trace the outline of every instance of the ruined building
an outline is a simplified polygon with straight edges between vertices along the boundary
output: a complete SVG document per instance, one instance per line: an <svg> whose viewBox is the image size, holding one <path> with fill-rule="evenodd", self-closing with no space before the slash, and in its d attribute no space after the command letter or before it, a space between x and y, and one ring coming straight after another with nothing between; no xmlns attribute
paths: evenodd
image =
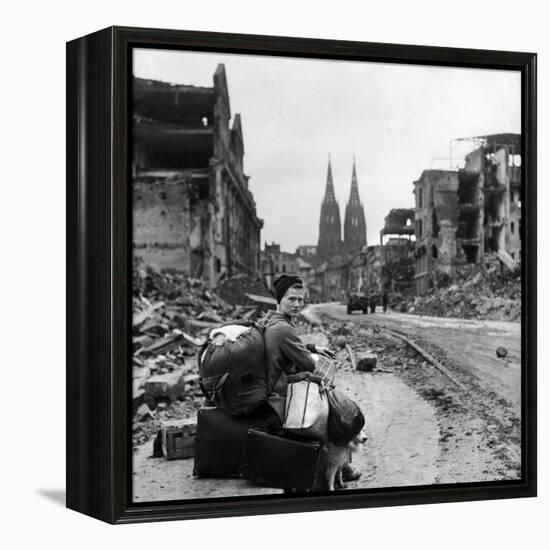
<svg viewBox="0 0 550 550"><path fill-rule="evenodd" d="M379 279L383 289L398 292L408 292L413 290L414 274L414 263L415 244L412 238L415 234L414 219L416 211L412 208L397 208L391 210L385 218L384 226L380 233L381 257L381 268Z"/></svg>
<svg viewBox="0 0 550 550"><path fill-rule="evenodd" d="M259 270L260 233L263 223L257 216L255 202L248 186L248 178L243 171L244 146L240 115L236 114L230 127L231 112L224 64L219 64L215 72L212 87L200 87L133 78L133 237L134 255L153 267L177 269L194 277L200 277L214 287L222 276L240 273L256 276Z"/></svg>
<svg viewBox="0 0 550 550"><path fill-rule="evenodd" d="M520 228L521 222L521 134L496 134L471 139L479 146L467 156L464 169L459 172L459 207L461 211L459 218L458 236L469 232L478 239L477 250L472 250L472 255L478 254L470 259L479 262L483 254L494 253L508 265L520 260L521 254ZM464 212L469 209L470 217Z"/></svg>
<svg viewBox="0 0 550 550"><path fill-rule="evenodd" d="M359 197L359 192L355 164L355 160L353 161L352 179L349 200L346 208L344 226L344 248L345 252L356 252L361 250L366 243L366 225L364 209Z"/></svg>
<svg viewBox="0 0 550 550"><path fill-rule="evenodd" d="M497 134L470 139L477 147L466 157L464 167L458 171L426 170L415 184L415 232L416 240L415 285L417 294L424 294L433 283L437 273L444 273L452 278L457 267L468 264L480 264L488 254L492 254L510 268L520 259L521 251L520 231L521 213L520 182L521 178L520 134Z"/></svg>
<svg viewBox="0 0 550 550"><path fill-rule="evenodd" d="M415 211L413 208L399 208L397 209L392 209L385 218L384 226L380 232L380 244L383 245L384 237L393 238L406 238L409 240L415 233L414 223Z"/></svg>
<svg viewBox="0 0 550 550"><path fill-rule="evenodd" d="M326 259L340 252L341 248L341 223L339 207L335 197L331 166L329 158L325 195L321 208L319 227L319 237L317 249L317 254L320 259Z"/></svg>
<svg viewBox="0 0 550 550"><path fill-rule="evenodd" d="M295 254L303 259L307 262L311 262L316 260L317 254L317 245L299 245L296 249Z"/></svg>
<svg viewBox="0 0 550 550"><path fill-rule="evenodd" d="M442 272L451 275L456 256L457 245L456 236L458 217L458 173L454 171L436 170L425 170L418 181L414 182L415 190L415 234L416 238L415 285L416 294L424 294L433 283L434 271L436 267Z"/></svg>
<svg viewBox="0 0 550 550"><path fill-rule="evenodd" d="M298 274L298 259L295 254L282 251L280 245L272 242L270 245L266 242L264 246L264 250L260 252L262 277L268 289L272 288L273 282L278 276L285 273L292 274Z"/></svg>

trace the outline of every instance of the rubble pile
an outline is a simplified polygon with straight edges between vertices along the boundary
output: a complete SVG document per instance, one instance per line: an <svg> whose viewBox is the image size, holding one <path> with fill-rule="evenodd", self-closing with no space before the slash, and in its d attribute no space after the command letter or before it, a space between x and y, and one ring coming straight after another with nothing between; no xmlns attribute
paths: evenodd
<svg viewBox="0 0 550 550"><path fill-rule="evenodd" d="M253 305L262 298L267 298L267 304L274 301L270 293L261 279L255 279L243 274L238 274L224 279L218 284L217 291L218 295L232 305Z"/></svg>
<svg viewBox="0 0 550 550"><path fill-rule="evenodd" d="M166 271L160 272L138 266L134 268L132 329L133 337L133 410L134 414L133 437L134 445L138 445L155 436L164 421L175 419L190 418L204 401L199 385L197 355L210 330L221 323L234 319L252 318L257 314L257 307L246 308L230 305L209 289L202 280L191 278L179 273Z"/></svg>
<svg viewBox="0 0 550 550"><path fill-rule="evenodd" d="M381 330L378 326L362 326L351 322L343 323L324 316L319 324L315 325L304 322L296 324L302 340L322 345L327 345L337 354L334 363L337 372L363 371L368 372L395 372L402 369L415 368L421 363L425 363L424 359L402 341L389 335ZM336 385L338 382L338 374L336 374Z"/></svg>
<svg viewBox="0 0 550 550"><path fill-rule="evenodd" d="M409 303L408 312L418 314L445 317L453 317L484 320L495 320L516 322L521 320L521 278L519 269L502 271L497 267L492 267L487 270L478 270L474 274L466 273L458 274L459 278L453 282L446 280L440 281L437 288L432 289L430 293L424 296L415 298L413 302Z"/></svg>

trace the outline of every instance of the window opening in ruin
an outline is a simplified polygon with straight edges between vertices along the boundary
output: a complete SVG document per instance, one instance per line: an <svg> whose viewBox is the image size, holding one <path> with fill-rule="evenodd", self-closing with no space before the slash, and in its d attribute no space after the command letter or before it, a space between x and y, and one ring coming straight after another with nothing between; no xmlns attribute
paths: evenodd
<svg viewBox="0 0 550 550"><path fill-rule="evenodd" d="M462 245L462 247L468 263L476 263L477 261L478 251L478 247L474 245Z"/></svg>
<svg viewBox="0 0 550 550"><path fill-rule="evenodd" d="M477 204L478 200L477 192L478 174L469 174L465 172L461 172L459 176L458 197L458 204Z"/></svg>
<svg viewBox="0 0 550 550"><path fill-rule="evenodd" d="M503 222L504 212L504 196L500 193L492 193L486 196L485 203L485 210L486 216L489 222L494 224Z"/></svg>
<svg viewBox="0 0 550 550"><path fill-rule="evenodd" d="M514 234L515 232L515 226L514 222L511 222L511 234Z"/></svg>
<svg viewBox="0 0 550 550"><path fill-rule="evenodd" d="M497 177L498 167L498 163L495 159L493 154L485 156L485 187L499 187L499 183Z"/></svg>
<svg viewBox="0 0 550 550"><path fill-rule="evenodd" d="M218 258L216 258L215 261L215 268L217 273L220 273L221 271L221 260Z"/></svg>
<svg viewBox="0 0 550 550"><path fill-rule="evenodd" d="M423 207L423 191L420 187L418 190L418 207L421 208Z"/></svg>
<svg viewBox="0 0 550 550"><path fill-rule="evenodd" d="M436 244L432 245L432 257L436 259L438 258L438 250Z"/></svg>
<svg viewBox="0 0 550 550"><path fill-rule="evenodd" d="M406 227L410 227L412 223L412 222L410 218L407 218L406 223Z"/></svg>
<svg viewBox="0 0 550 550"><path fill-rule="evenodd" d="M418 220L418 231L419 237L422 237L423 233L422 220Z"/></svg>
<svg viewBox="0 0 550 550"><path fill-rule="evenodd" d="M458 224L457 237L463 239L474 239L478 238L479 234L479 226L478 222L479 220L477 212L461 212L459 218Z"/></svg>
<svg viewBox="0 0 550 550"><path fill-rule="evenodd" d="M433 210L432 217L432 234L434 238L437 238L439 233L439 227L438 223L437 214L435 210Z"/></svg>
<svg viewBox="0 0 550 550"><path fill-rule="evenodd" d="M282 266L282 272L285 273L286 273L286 266L284 263Z"/></svg>
<svg viewBox="0 0 550 550"><path fill-rule="evenodd" d="M521 155L517 154L510 154L508 157L508 165L511 167L520 167L521 165Z"/></svg>

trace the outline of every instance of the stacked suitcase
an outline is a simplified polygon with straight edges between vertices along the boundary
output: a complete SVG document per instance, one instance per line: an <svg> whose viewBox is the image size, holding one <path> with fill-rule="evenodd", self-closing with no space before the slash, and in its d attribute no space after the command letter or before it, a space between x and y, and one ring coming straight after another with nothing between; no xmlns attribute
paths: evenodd
<svg viewBox="0 0 550 550"><path fill-rule="evenodd" d="M241 466L241 473L244 478L266 486L305 492L309 491L313 488L320 457L322 443L317 441L300 440L296 438L282 437L251 428L247 434L247 440Z"/></svg>
<svg viewBox="0 0 550 550"><path fill-rule="evenodd" d="M229 478L241 477L262 485L278 488L308 491L312 489L319 461L322 444L318 442L303 440L293 437L282 437L275 433L269 433L273 416L271 411L267 406L249 414L233 416L213 408L204 408L198 411L195 455L194 474L200 477Z"/></svg>
<svg viewBox="0 0 550 550"><path fill-rule="evenodd" d="M195 440L195 455L194 472L196 476L205 477L231 478L240 477L240 468L247 437L247 431L251 428L265 426L269 420L270 412L264 409L245 415L230 415L215 408L203 408L198 411L197 424L197 432Z"/></svg>

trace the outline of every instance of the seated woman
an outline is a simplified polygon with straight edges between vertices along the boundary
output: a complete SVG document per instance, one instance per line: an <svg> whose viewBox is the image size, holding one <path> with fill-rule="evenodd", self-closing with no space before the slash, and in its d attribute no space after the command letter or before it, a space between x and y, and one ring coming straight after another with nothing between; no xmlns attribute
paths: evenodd
<svg viewBox="0 0 550 550"><path fill-rule="evenodd" d="M301 278L295 275L282 274L273 283L277 305L277 310L268 312L260 322L265 328L264 336L265 340L268 394L268 404L276 411L282 423L284 419L284 409L288 383L296 378L297 374L306 372L313 373L316 364L311 354L314 353L334 360L335 354L327 348L310 344L305 345L301 340L295 327L295 320L304 307L304 298L305 290ZM361 473L353 469L349 463L343 470L343 477L346 482L360 478Z"/></svg>

